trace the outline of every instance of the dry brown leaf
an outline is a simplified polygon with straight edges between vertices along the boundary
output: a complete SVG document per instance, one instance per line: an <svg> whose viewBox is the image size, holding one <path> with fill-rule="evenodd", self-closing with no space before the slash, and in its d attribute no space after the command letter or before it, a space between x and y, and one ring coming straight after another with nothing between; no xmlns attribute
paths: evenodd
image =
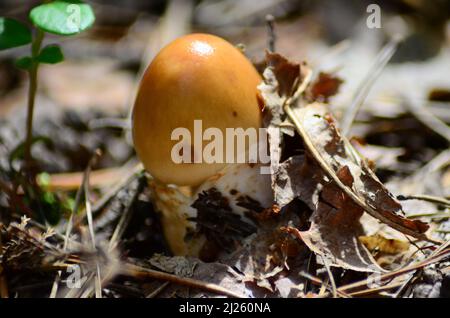
<svg viewBox="0 0 450 318"><path fill-rule="evenodd" d="M327 103L329 98L337 94L341 84L343 83L343 80L338 77L328 73L320 72L317 79L311 86L307 93L309 98L313 101L320 100Z"/></svg>
<svg viewBox="0 0 450 318"><path fill-rule="evenodd" d="M300 64L290 62L280 54L267 52L266 54L267 66L263 74L264 80L258 88L264 101L264 109L267 109L264 115L264 123L267 129L269 140L269 146L271 162L272 182L273 186L275 182L273 174L277 171L281 156L282 135L280 133L280 126L285 118L283 106L298 88L300 80L302 77Z"/></svg>
<svg viewBox="0 0 450 318"><path fill-rule="evenodd" d="M358 239L371 251L378 251L382 253L392 254L396 254L407 251L410 246L409 242L405 242L394 239L388 239L381 235L377 234L372 236L362 236Z"/></svg>
<svg viewBox="0 0 450 318"><path fill-rule="evenodd" d="M301 198L313 211L311 218L312 225L308 231L300 232L297 228L287 227L287 231L302 239L312 251L330 261L332 265L359 271L382 271L369 252L358 238L365 235L360 219L365 211L381 221L404 233L423 238L428 227L425 223L404 218L401 205L389 192L370 169L365 160L360 157L348 141L341 136L332 115L323 104L315 103L303 107L291 108L298 96L298 86L302 79L301 73L297 72L297 79L293 79L292 63L279 56L268 55L268 66L264 73L265 83L259 87L266 104L277 119L285 117L284 111L291 109L291 113L287 113L303 139L306 149L306 155L294 156L283 162L276 161L276 169L272 170L272 183L275 201L281 208L296 198ZM275 149L277 161L281 158L282 150L281 137L275 145L270 144L270 150ZM296 82L296 89L291 89L289 97L287 87ZM269 127L275 127L281 122L272 120Z"/></svg>
<svg viewBox="0 0 450 318"><path fill-rule="evenodd" d="M412 235L416 237L427 231L429 225L417 220L410 220L403 217L404 214L401 205L378 179L373 172L369 169L365 160L360 158L353 149L351 145L341 136L335 124L335 120L324 104L315 103L302 108L294 109L297 116L312 144L328 167L332 169L339 179L363 204L358 204L373 216L383 222L406 234ZM348 169L349 175L353 180L347 184L339 174L343 169ZM362 206L364 203L367 207Z"/></svg>

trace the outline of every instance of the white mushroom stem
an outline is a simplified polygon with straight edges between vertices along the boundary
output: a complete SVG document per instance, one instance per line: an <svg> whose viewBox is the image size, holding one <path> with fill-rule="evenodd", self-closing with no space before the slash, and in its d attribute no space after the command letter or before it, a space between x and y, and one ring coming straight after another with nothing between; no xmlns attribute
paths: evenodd
<svg viewBox="0 0 450 318"><path fill-rule="evenodd" d="M246 209L237 205L237 198L247 196L258 202L263 208L267 208L272 205L273 199L270 176L261 174L260 165L238 164L234 164L228 166L218 174L212 177L199 186L192 195L184 188L170 185L170 186L152 181L149 183L153 193L153 197L156 208L161 214L161 218L165 236L170 248L175 255L188 255L197 256L206 239L201 236L195 236L186 240L186 234L191 231L194 232L198 229L196 223L187 219L197 217L197 210L191 207L191 206L198 197L198 194L214 187L229 201L232 212L241 216L244 221L250 222L244 215Z"/></svg>

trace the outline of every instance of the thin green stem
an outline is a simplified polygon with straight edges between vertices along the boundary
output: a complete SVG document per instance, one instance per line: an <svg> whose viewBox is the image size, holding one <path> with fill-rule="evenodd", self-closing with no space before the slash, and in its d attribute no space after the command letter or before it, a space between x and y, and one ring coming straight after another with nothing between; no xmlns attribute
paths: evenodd
<svg viewBox="0 0 450 318"><path fill-rule="evenodd" d="M44 36L44 31L38 30L35 38L32 43L32 57L33 61L31 69L29 71L29 80L28 105L26 127L25 154L25 161L27 168L31 167L32 163L32 156L31 152L32 138L33 120L35 101L36 94L37 90L38 78L37 79L39 63L36 59L39 55Z"/></svg>

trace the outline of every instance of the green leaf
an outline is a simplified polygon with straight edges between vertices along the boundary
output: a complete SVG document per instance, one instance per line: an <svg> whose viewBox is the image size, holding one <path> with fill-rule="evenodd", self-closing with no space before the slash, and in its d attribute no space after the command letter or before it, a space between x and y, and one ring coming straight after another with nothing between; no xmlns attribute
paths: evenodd
<svg viewBox="0 0 450 318"><path fill-rule="evenodd" d="M47 32L59 35L73 35L81 32L92 26L95 20L95 16L91 6L80 1L72 0L67 0L63 1L55 1L35 7L30 13L30 18L37 27Z"/></svg>
<svg viewBox="0 0 450 318"><path fill-rule="evenodd" d="M51 176L47 172L43 172L39 174L38 173L37 180L38 184L43 188L47 188L49 185L51 180Z"/></svg>
<svg viewBox="0 0 450 318"><path fill-rule="evenodd" d="M13 19L0 17L0 50L3 50L16 47L22 46L31 43L32 39L32 35L30 29L25 25L18 21Z"/></svg>
<svg viewBox="0 0 450 318"><path fill-rule="evenodd" d="M19 58L14 63L17 68L24 70L30 70L33 64L33 60L31 57L27 56Z"/></svg>
<svg viewBox="0 0 450 318"><path fill-rule="evenodd" d="M49 45L43 48L39 54L37 58L37 60L41 63L51 64L55 64L60 62L64 60L64 56L62 52L60 47L58 45L52 44L54 45Z"/></svg>

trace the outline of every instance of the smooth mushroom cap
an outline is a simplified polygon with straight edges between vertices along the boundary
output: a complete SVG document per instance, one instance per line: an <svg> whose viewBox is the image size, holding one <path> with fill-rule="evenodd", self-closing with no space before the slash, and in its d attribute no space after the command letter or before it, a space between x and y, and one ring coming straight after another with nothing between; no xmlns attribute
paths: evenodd
<svg viewBox="0 0 450 318"><path fill-rule="evenodd" d="M145 168L156 179L166 184L189 185L197 185L225 167L226 163L175 163L171 156L172 149L180 140L171 140L172 131L180 127L188 128L191 135L191 141L188 146L191 150L191 159L202 158L202 153L194 152L194 120L202 120L202 132L211 127L220 129L223 134L224 148L226 144L226 128L259 128L261 124L261 112L258 100L257 86L261 81L261 77L246 57L236 48L226 41L216 36L205 34L190 34L177 39L161 50L147 69L142 79L133 111L133 137L136 151ZM201 149L210 142L204 140Z"/></svg>

